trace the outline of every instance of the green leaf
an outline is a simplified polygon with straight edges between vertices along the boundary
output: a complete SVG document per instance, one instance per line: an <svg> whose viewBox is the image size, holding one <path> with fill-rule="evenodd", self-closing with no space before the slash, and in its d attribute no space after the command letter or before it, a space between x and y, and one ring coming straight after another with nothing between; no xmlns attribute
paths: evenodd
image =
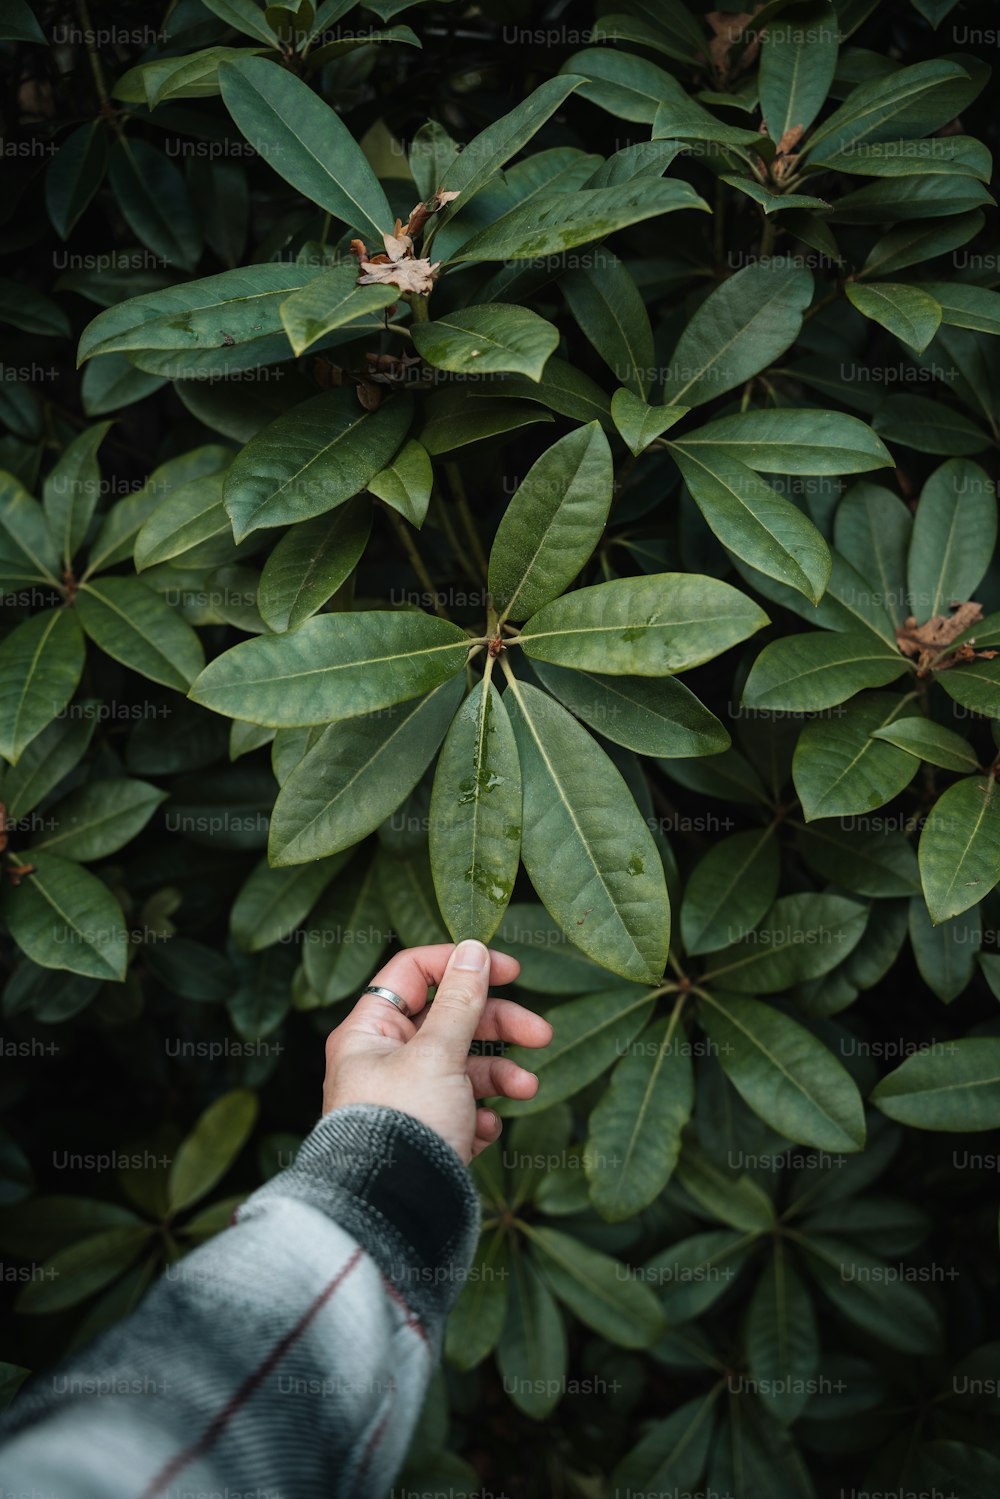
<svg viewBox="0 0 1000 1499"><path fill-rule="evenodd" d="M796 127L803 132L812 124L826 100L837 64L839 33L837 14L832 4L812 4L794 7L777 21L767 25L761 52L759 80L761 110L770 138L777 144Z"/></svg>
<svg viewBox="0 0 1000 1499"><path fill-rule="evenodd" d="M463 678L455 674L424 697L411 698L390 707L330 724L286 779L278 795L272 816L269 849L273 864L291 865L331 855L353 846L385 820L412 790L439 748L461 698Z"/></svg>
<svg viewBox="0 0 1000 1499"><path fill-rule="evenodd" d="M869 581L875 590L873 601L882 605L895 625L901 625L909 612L906 579L906 561L912 530L912 515L903 502L889 489L861 480L849 489L838 506L834 526L834 545L861 577Z"/></svg>
<svg viewBox="0 0 1000 1499"><path fill-rule="evenodd" d="M772 993L820 976L843 962L861 939L867 920L867 908L839 895L802 893L778 898L764 923L719 953L704 981L725 977L726 988L747 993Z"/></svg>
<svg viewBox="0 0 1000 1499"><path fill-rule="evenodd" d="M926 397L907 395L889 395L872 418L876 430L889 442L909 446L920 452L947 455L968 455L980 452L990 444L990 438L969 417L944 403Z"/></svg>
<svg viewBox="0 0 1000 1499"><path fill-rule="evenodd" d="M664 573L621 579L576 590L543 607L528 620L517 640L531 657L583 670L643 676L667 676L705 663L767 624L767 616L751 599L726 583L698 574Z"/></svg>
<svg viewBox="0 0 1000 1499"><path fill-rule="evenodd" d="M670 911L661 862L650 832L620 774L585 729L547 695L530 686L511 681L508 706L519 753L523 787L522 859L536 892L571 940L593 959L624 978L658 982L666 962L669 941Z"/></svg>
<svg viewBox="0 0 1000 1499"><path fill-rule="evenodd" d="M377 857L378 892L384 902L391 930L404 946L415 946L448 941L448 936L436 904L430 867L425 844L421 844L405 853L390 853L388 849L382 849Z"/></svg>
<svg viewBox="0 0 1000 1499"><path fill-rule="evenodd" d="M587 1326L612 1343L627 1348L648 1348L661 1337L665 1329L665 1319L656 1298L647 1285L626 1273L619 1262L559 1231L545 1227L532 1227L528 1235L538 1263L554 1293Z"/></svg>
<svg viewBox="0 0 1000 1499"><path fill-rule="evenodd" d="M447 733L436 770L430 808L430 856L439 907L455 942L470 936L487 943L500 924L512 892L519 865L521 829L521 780L517 748L505 704L492 682L480 681L459 708Z"/></svg>
<svg viewBox="0 0 1000 1499"><path fill-rule="evenodd" d="M858 418L836 411L782 408L754 410L721 417L682 437L679 446L698 457L703 446L731 457L759 472L802 475L855 473L893 465L893 458L873 430Z"/></svg>
<svg viewBox="0 0 1000 1499"><path fill-rule="evenodd" d="M666 757L679 757L717 754L730 746L728 731L685 685L675 679L601 675L537 662L533 668L544 686L575 715L610 741L642 754Z"/></svg>
<svg viewBox="0 0 1000 1499"><path fill-rule="evenodd" d="M559 344L559 333L555 326L527 308L494 303L481 304L427 321L414 323L410 334L417 353L432 367L461 374L504 372L521 373L536 381L540 380L546 361Z"/></svg>
<svg viewBox="0 0 1000 1499"><path fill-rule="evenodd" d="M844 152L862 143L927 135L955 118L969 98L969 76L958 63L939 58L899 68L887 77L879 77L852 90L842 105L813 131L804 149L818 159L827 160L833 152Z"/></svg>
<svg viewBox="0 0 1000 1499"><path fill-rule="evenodd" d="M420 442L412 439L406 442L388 465L368 481L367 489L419 529L422 525L427 513L433 485L433 470L427 450Z"/></svg>
<svg viewBox="0 0 1000 1499"><path fill-rule="evenodd" d="M983 1036L936 1043L911 1055L877 1084L870 1099L889 1118L913 1128L957 1132L993 1129L1000 1126L1000 1038Z"/></svg>
<svg viewBox="0 0 1000 1499"><path fill-rule="evenodd" d="M832 1152L852 1152L863 1148L865 1140L864 1108L856 1085L845 1068L820 1041L790 1017L754 999L716 992L703 998L698 1016L710 1039L716 1047L724 1072L751 1109L787 1139ZM836 897L813 897L819 900L832 900Z"/></svg>
<svg viewBox="0 0 1000 1499"><path fill-rule="evenodd" d="M41 967L56 968L104 980L124 979L129 941L121 907L103 883L76 863L49 852L40 852L30 860L36 868L15 887L7 884L2 895L2 911L12 938L21 950Z"/></svg>
<svg viewBox="0 0 1000 1499"><path fill-rule="evenodd" d="M977 234L983 225L984 217L978 210L938 220L897 224L873 246L859 274L863 276L874 275L886 275L919 264L960 247Z"/></svg>
<svg viewBox="0 0 1000 1499"><path fill-rule="evenodd" d="M744 687L742 701L747 708L809 714L837 706L863 689L877 687L896 679L907 670L907 663L899 651L870 633L848 631L831 634L817 632L781 637L765 647L754 663Z"/></svg>
<svg viewBox="0 0 1000 1499"><path fill-rule="evenodd" d="M588 1138L584 1156L591 1201L604 1219L614 1222L633 1217L654 1201L670 1179L680 1151L681 1133L694 1104L694 1083L689 1051L683 1028L665 1019L648 1027L633 1041L612 1072L608 1088L590 1116Z"/></svg>
<svg viewBox="0 0 1000 1499"><path fill-rule="evenodd" d="M232 533L229 518L223 503L224 469L177 487L153 511L136 534L134 552L135 569L139 572L163 562L182 559L182 566L197 567L223 558L232 553ZM220 549L220 540L228 544Z"/></svg>
<svg viewBox="0 0 1000 1499"><path fill-rule="evenodd" d="M829 818L798 831L797 844L809 865L826 879L846 890L868 897L887 898L912 895L920 886L915 853L904 835L890 827L876 826L869 828L863 816L856 825L842 817L836 825Z"/></svg>
<svg viewBox="0 0 1000 1499"><path fill-rule="evenodd" d="M79 126L68 135L53 159L46 174L45 187L45 201L50 220L62 240L66 240L98 190L106 173L108 156L108 133L102 120L97 119Z"/></svg>
<svg viewBox="0 0 1000 1499"><path fill-rule="evenodd" d="M506 618L522 620L565 592L592 553L603 532L611 504L613 488L613 465L609 443L596 421L566 435L546 449L530 469L504 513L491 550L489 565L489 590L494 607Z"/></svg>
<svg viewBox="0 0 1000 1499"><path fill-rule="evenodd" d="M829 718L817 718L806 724L798 740L793 759L793 780L806 820L867 813L887 803L912 780L917 768L912 755L873 738L874 732L891 724L906 710L906 700L889 693L866 693Z"/></svg>
<svg viewBox="0 0 1000 1499"><path fill-rule="evenodd" d="M229 926L233 942L243 952L259 952L286 938L305 921L318 899L346 860L342 858L318 859L308 865L287 869L270 867L265 858L258 864L236 894L230 911Z"/></svg>
<svg viewBox="0 0 1000 1499"><path fill-rule="evenodd" d="M302 941L304 967L309 983L325 1004L332 1004L362 990L378 965L378 959L392 936L377 886L377 868L372 859L359 878L353 863L344 877L336 882L317 905Z"/></svg>
<svg viewBox="0 0 1000 1499"><path fill-rule="evenodd" d="M993 335L1000 333L1000 294L984 287L956 282L934 282L921 282L921 290L936 299L942 308L942 319L945 324L987 333Z"/></svg>
<svg viewBox="0 0 1000 1499"><path fill-rule="evenodd" d="M512 1278L511 1255L506 1237L501 1230L483 1236L472 1275L462 1285L446 1324L445 1356L448 1362L463 1372L473 1369L496 1348L507 1323L509 1284ZM528 1373L519 1360L514 1360L519 1375ZM537 1380L537 1365L529 1363L528 1367ZM552 1351L539 1348L538 1353L543 1355ZM518 1254L523 1275L524 1259ZM512 1338L506 1347L509 1354Z"/></svg>
<svg viewBox="0 0 1000 1499"><path fill-rule="evenodd" d="M316 276L280 303L280 319L296 357L334 330L362 319L372 317L399 299L399 290L396 286L379 284L358 286L359 265L356 259L351 258Z"/></svg>
<svg viewBox="0 0 1000 1499"><path fill-rule="evenodd" d="M690 408L675 406L668 408L648 405L645 400L633 394L631 390L622 387L615 392L611 402L611 411L616 428L633 455L637 456L688 412Z"/></svg>
<svg viewBox="0 0 1000 1499"><path fill-rule="evenodd" d="M844 195L833 205L833 222L845 224L876 224L903 219L917 220L950 217L973 210L983 205L994 206L994 201L984 185L970 175L946 175L906 176L873 182Z"/></svg>
<svg viewBox="0 0 1000 1499"><path fill-rule="evenodd" d="M653 334L643 299L629 270L611 251L602 246L595 249L586 264L560 277L560 288L578 325L607 366L635 398L646 401L655 378Z"/></svg>
<svg viewBox="0 0 1000 1499"><path fill-rule="evenodd" d="M757 1232L740 1233L726 1230L701 1233L679 1241L653 1257L644 1269L645 1280L660 1287L660 1299L672 1328L698 1316L728 1291L748 1259L754 1242L759 1236Z"/></svg>
<svg viewBox="0 0 1000 1499"><path fill-rule="evenodd" d="M101 492L101 474L96 458L97 450L112 423L105 422L81 431L67 446L45 480L43 495L44 511L61 550L63 566L68 568L84 540Z"/></svg>
<svg viewBox="0 0 1000 1499"><path fill-rule="evenodd" d="M781 194L771 191L752 177L743 177L725 173L720 179L760 205L766 216L774 213L799 210L806 211L814 209L825 211L831 206L826 200L803 194Z"/></svg>
<svg viewBox="0 0 1000 1499"><path fill-rule="evenodd" d="M894 745L919 759L948 770L966 773L980 770L979 761L973 749L961 735L928 719L918 716L898 719L888 726L874 730L871 737Z"/></svg>
<svg viewBox="0 0 1000 1499"><path fill-rule="evenodd" d="M404 437L411 418L410 402L398 397L369 412L359 405L353 387L320 394L283 413L257 433L237 456L226 474L224 498L237 542L258 528L290 524L329 512L362 490L392 457Z"/></svg>
<svg viewBox="0 0 1000 1499"><path fill-rule="evenodd" d="M247 57L241 61L225 63L218 69L222 99L237 125L254 149L278 174L311 201L348 226L374 239L381 250L381 234L392 231L394 215L369 163L341 118L305 82L274 62L258 57Z"/></svg>
<svg viewBox="0 0 1000 1499"><path fill-rule="evenodd" d="M813 296L813 280L809 271L791 261L775 257L749 265L730 277L701 303L679 338L665 377L664 400L667 405L697 406L715 398L757 374L786 351L798 336L804 313Z"/></svg>
<svg viewBox="0 0 1000 1499"><path fill-rule="evenodd" d="M193 271L202 251L202 233L185 179L175 164L146 141L130 135L119 137L111 147L108 160L108 179L122 214L131 230L144 245L168 264Z"/></svg>
<svg viewBox="0 0 1000 1499"><path fill-rule="evenodd" d="M667 98L660 103L653 121L652 140L662 139L705 142L736 147L739 155L751 150L765 152L770 143L766 137L757 132L725 124L693 98L680 91L675 97Z"/></svg>
<svg viewBox="0 0 1000 1499"><path fill-rule="evenodd" d="M353 572L365 550L371 529L371 505L361 497L348 503L331 515L323 515L291 527L270 554L261 573L258 594L258 606L264 620L271 629L278 632L294 629L320 610Z"/></svg>
<svg viewBox="0 0 1000 1499"><path fill-rule="evenodd" d="M655 1001L635 986L620 985L559 1004L545 1015L553 1027L553 1039L541 1052L515 1047L508 1048L504 1054L536 1073L540 1081L539 1092L534 1099L519 1101L503 1099L496 1108L505 1119L539 1112L577 1093L619 1060L627 1046L649 1021Z"/></svg>
<svg viewBox="0 0 1000 1499"><path fill-rule="evenodd" d="M533 423L547 423L553 420L549 413L540 411L527 400L496 399L482 398L471 400L466 392L447 389L435 392L424 403L427 420L418 435L421 444L429 454L435 456L494 437ZM533 392L535 385L528 380L525 385ZM501 377L507 379L520 379L524 377ZM484 382L484 389L490 388L488 382Z"/></svg>
<svg viewBox="0 0 1000 1499"><path fill-rule="evenodd" d="M931 296L919 288L898 283L880 282L852 282L845 287L848 299L863 315L881 325L918 353L922 353L934 337L941 323L942 311L940 304Z"/></svg>
<svg viewBox="0 0 1000 1499"><path fill-rule="evenodd" d="M437 185L444 190L458 193L459 197L437 216L436 227L440 228L457 212L465 208L484 185L496 176L508 160L519 152L577 87L581 81L578 77L549 78L507 114L489 124L454 156Z"/></svg>
<svg viewBox="0 0 1000 1499"><path fill-rule="evenodd" d="M788 1425L801 1415L815 1388L815 1376L819 1361L819 1339L812 1299L778 1239L774 1252L754 1292L747 1314L746 1349L751 1381L762 1402L783 1425Z"/></svg>
<svg viewBox="0 0 1000 1499"><path fill-rule="evenodd" d="M78 364L98 354L127 353L145 367L157 365L153 372L176 378L218 376L290 356L288 339L281 322L280 309L289 296L321 274L316 266L286 262L270 262L232 269L220 274L161 288L113 304L87 325L79 341Z"/></svg>
<svg viewBox="0 0 1000 1499"><path fill-rule="evenodd" d="M111 657L141 675L185 693L203 667L204 657L200 643L194 631L168 603L138 579L113 577L82 585L75 602L80 621L88 637Z"/></svg>
<svg viewBox="0 0 1000 1499"><path fill-rule="evenodd" d="M505 1389L514 1405L531 1419L542 1420L551 1414L566 1383L568 1356L566 1333L563 1318L555 1300L527 1254L519 1247L511 1254L507 1317L497 1345L497 1360Z"/></svg>
<svg viewBox="0 0 1000 1499"><path fill-rule="evenodd" d="M38 849L50 850L79 862L88 862L106 857L132 841L146 825L159 805L166 799L167 793L146 782L119 777L90 783L73 791L53 808L44 831L32 844L32 858Z"/></svg>
<svg viewBox="0 0 1000 1499"><path fill-rule="evenodd" d="M204 0L204 7L238 31L272 46L279 40L273 29L267 22L263 12L254 0Z"/></svg>
<svg viewBox="0 0 1000 1499"><path fill-rule="evenodd" d="M780 877L780 855L772 826L764 829L735 834L718 842L696 864L687 881L680 913L680 928L685 950L692 955L718 951L752 931L764 919L776 896Z"/></svg>
<svg viewBox="0 0 1000 1499"><path fill-rule="evenodd" d="M996 782L991 774L969 776L953 784L935 802L922 828L918 852L921 881L929 912L934 923L950 919L976 904L1000 881L1000 812Z"/></svg>
<svg viewBox="0 0 1000 1499"><path fill-rule="evenodd" d="M712 1446L715 1427L714 1408L717 1391L685 1402L666 1417L650 1423L643 1437L615 1468L612 1479L616 1493L680 1494L697 1492Z"/></svg>
<svg viewBox="0 0 1000 1499"><path fill-rule="evenodd" d="M675 1182L695 1205L694 1210L734 1228L756 1233L773 1230L776 1219L773 1204L764 1189L747 1174L737 1175L731 1166L721 1167L689 1136L678 1163Z"/></svg>
<svg viewBox="0 0 1000 1499"><path fill-rule="evenodd" d="M911 898L909 909L909 934L915 960L921 977L931 991L945 1003L949 1003L963 993L976 973L976 956L982 942L982 915L979 907L975 906L948 921L933 925L923 896Z"/></svg>
<svg viewBox="0 0 1000 1499"><path fill-rule="evenodd" d="M664 97L685 96L681 87L673 77L655 64L631 53L601 48L586 48L571 56L562 66L562 72L583 75L585 81L579 80L579 95L606 110L619 119L648 124L653 122L660 102Z"/></svg>
<svg viewBox="0 0 1000 1499"><path fill-rule="evenodd" d="M146 373L134 367L123 354L113 353L98 356L85 368L80 384L80 394L83 411L89 417L99 416L139 402L166 384L166 377Z"/></svg>
<svg viewBox="0 0 1000 1499"><path fill-rule="evenodd" d="M76 690L84 666L85 650L79 622L74 612L67 609L56 609L37 615L14 628L0 643L0 755L15 764L27 745L64 709Z"/></svg>
<svg viewBox="0 0 1000 1499"><path fill-rule="evenodd" d="M423 613L362 611L349 614L315 616L286 634L246 640L213 660L193 684L190 694L194 701L230 717L278 728L325 724L376 712L430 691L460 671L468 655L469 637L452 623Z"/></svg>
<svg viewBox="0 0 1000 1499"><path fill-rule="evenodd" d="M916 511L908 560L909 605L919 622L949 612L951 604L970 600L988 568L997 537L997 510L995 484L978 464L955 457L940 465L925 482Z"/></svg>
<svg viewBox="0 0 1000 1499"><path fill-rule="evenodd" d="M28 744L15 766L5 768L0 774L0 796L3 800L8 818L17 819L28 813L45 798L78 763L85 752L95 728L101 705L93 700L86 700L71 706Z"/></svg>
<svg viewBox="0 0 1000 1499"><path fill-rule="evenodd" d="M69 320L65 311L49 296L19 281L0 277L0 324L5 323L26 333L47 337L68 338L71 332Z"/></svg>
<svg viewBox="0 0 1000 1499"><path fill-rule="evenodd" d="M132 557L136 536L154 510L168 502L170 497L178 488L221 471L233 460L231 451L221 445L206 445L165 463L154 469L142 487L115 504L104 518L90 550L86 577L109 568Z"/></svg>
<svg viewBox="0 0 1000 1499"><path fill-rule="evenodd" d="M19 41L48 45L48 41L36 18L25 0L4 0L2 20L0 24L0 37L7 41Z"/></svg>
<svg viewBox="0 0 1000 1499"><path fill-rule="evenodd" d="M708 206L686 182L642 179L622 185L555 194L550 201L531 201L514 208L471 237L450 258L450 262L531 260L556 255L642 221L682 209L708 210Z"/></svg>
<svg viewBox="0 0 1000 1499"><path fill-rule="evenodd" d="M751 468L723 450L704 445L694 452L677 442L671 448L691 495L709 526L724 546L761 572L800 591L815 604L819 602L829 581L831 565L829 550L820 532L793 502L785 498Z"/></svg>
<svg viewBox="0 0 1000 1499"><path fill-rule="evenodd" d="M898 1266L890 1265L854 1245L820 1235L808 1235L800 1241L807 1267L840 1316L889 1348L913 1355L931 1354L938 1350L941 1336L937 1313L921 1291L901 1278Z"/></svg>
<svg viewBox="0 0 1000 1499"><path fill-rule="evenodd" d="M937 673L937 680L947 693L958 703L972 712L996 718L1000 716L1000 661L980 659Z"/></svg>
<svg viewBox="0 0 1000 1499"><path fill-rule="evenodd" d="M249 1137L257 1118L258 1102L255 1094L245 1089L236 1089L222 1095L207 1108L179 1146L171 1167L168 1182L170 1213L176 1213L191 1206L209 1192L228 1171Z"/></svg>
<svg viewBox="0 0 1000 1499"><path fill-rule="evenodd" d="M0 595L10 587L16 590L23 584L38 581L56 584L61 572L58 545L42 507L13 475L0 472Z"/></svg>
<svg viewBox="0 0 1000 1499"><path fill-rule="evenodd" d="M150 1224L111 1228L81 1240L56 1254L47 1262L41 1275L28 1281L17 1297L16 1310L23 1315L35 1315L56 1312L77 1305L114 1281L140 1257L154 1231Z"/></svg>

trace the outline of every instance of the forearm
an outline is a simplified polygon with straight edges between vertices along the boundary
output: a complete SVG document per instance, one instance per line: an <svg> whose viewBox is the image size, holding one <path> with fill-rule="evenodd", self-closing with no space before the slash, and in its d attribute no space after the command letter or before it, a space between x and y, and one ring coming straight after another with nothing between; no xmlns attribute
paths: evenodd
<svg viewBox="0 0 1000 1499"><path fill-rule="evenodd" d="M153 1290L137 1313L61 1371L49 1390L29 1392L16 1403L3 1427L5 1485L16 1490L34 1487L62 1499L152 1496L192 1489L281 1494L283 1499L380 1495L388 1487L405 1452L441 1339L443 1324L473 1254L479 1207L469 1178L454 1152L425 1126L392 1110L359 1105L325 1116L305 1143L295 1164L247 1199L233 1227L182 1261ZM87 1395L88 1381L109 1394Z"/></svg>

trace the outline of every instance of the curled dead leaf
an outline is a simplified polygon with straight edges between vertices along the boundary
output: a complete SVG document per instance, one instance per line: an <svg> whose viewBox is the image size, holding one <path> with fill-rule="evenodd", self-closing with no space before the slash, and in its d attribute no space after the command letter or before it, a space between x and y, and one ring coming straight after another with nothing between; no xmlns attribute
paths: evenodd
<svg viewBox="0 0 1000 1499"><path fill-rule="evenodd" d="M895 630L897 643L903 655L916 659L918 674L942 670L959 663L975 659L993 659L998 653L994 650L975 650L973 641L963 643L950 651L946 648L959 636L982 618L983 613L981 604L972 601L958 604L950 614L935 616L918 626L915 616L910 616Z"/></svg>

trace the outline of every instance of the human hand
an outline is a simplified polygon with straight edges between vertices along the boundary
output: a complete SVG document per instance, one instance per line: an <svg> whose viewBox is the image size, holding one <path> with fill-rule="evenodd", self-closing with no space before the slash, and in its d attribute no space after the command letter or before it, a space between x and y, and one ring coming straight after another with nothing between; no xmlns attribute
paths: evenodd
<svg viewBox="0 0 1000 1499"><path fill-rule="evenodd" d="M405 1001L413 1018L407 1018L389 1002L374 995L363 995L349 1015L327 1038L323 1113L355 1103L391 1106L420 1120L446 1140L465 1163L500 1137L502 1122L492 1110L477 1108L475 1099L496 1094L526 1100L536 1094L539 1079L507 1057L468 1055L473 1039L508 1042L530 1047L544 1047L553 1037L550 1023L513 1001L488 997L490 978L500 984L512 981L520 970L518 961L470 940L456 946L441 944L405 950L395 955L370 982L392 990ZM428 986L438 985L434 1002L427 1007Z"/></svg>

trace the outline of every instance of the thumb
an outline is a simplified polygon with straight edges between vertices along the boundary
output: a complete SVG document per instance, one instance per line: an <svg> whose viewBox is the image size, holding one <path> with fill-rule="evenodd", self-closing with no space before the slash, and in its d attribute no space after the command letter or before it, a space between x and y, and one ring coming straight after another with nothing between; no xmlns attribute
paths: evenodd
<svg viewBox="0 0 1000 1499"><path fill-rule="evenodd" d="M464 1068L470 1046L482 1019L488 994L491 960L490 952L482 942L470 939L458 944L450 958L426 1018L412 1045L431 1043L448 1060Z"/></svg>

